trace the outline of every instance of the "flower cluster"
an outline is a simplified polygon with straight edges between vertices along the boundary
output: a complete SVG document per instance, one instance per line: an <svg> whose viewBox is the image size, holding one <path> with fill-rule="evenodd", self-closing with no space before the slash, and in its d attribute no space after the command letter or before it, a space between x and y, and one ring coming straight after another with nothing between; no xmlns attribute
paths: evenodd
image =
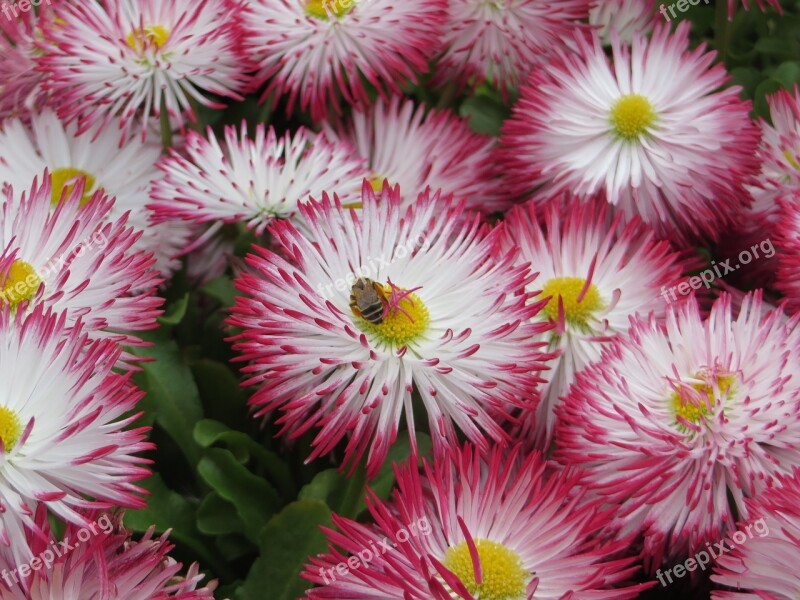
<svg viewBox="0 0 800 600"><path fill-rule="evenodd" d="M800 113L799 60L774 64L798 7L776 0L677 3L680 17L665 23L654 0L24 0L4 5L0 22L0 600L203 600L295 598L342 600L525 600L649 598L668 584L679 597L800 598L800 540ZM735 32L782 34L781 43L733 47ZM764 73L739 62L757 54Z"/></svg>

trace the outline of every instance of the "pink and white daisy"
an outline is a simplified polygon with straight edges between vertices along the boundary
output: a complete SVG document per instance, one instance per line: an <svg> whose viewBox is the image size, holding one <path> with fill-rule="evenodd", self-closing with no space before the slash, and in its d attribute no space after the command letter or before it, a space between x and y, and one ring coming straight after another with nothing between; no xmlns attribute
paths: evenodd
<svg viewBox="0 0 800 600"><path fill-rule="evenodd" d="M655 0L596 0L595 4L589 12L589 23L599 28L598 32L606 45L610 45L612 32L616 32L620 40L627 43L631 42L635 33L646 34L651 33L657 21L655 6Z"/></svg>
<svg viewBox="0 0 800 600"><path fill-rule="evenodd" d="M694 299L680 304L668 313L665 326L652 317L632 322L627 338L621 338L603 352L602 359L583 370L559 408L555 437L558 446L555 457L565 464L584 468L587 485L608 502L619 505L621 534L642 532L645 567L650 573L721 538L734 527L735 517L750 519L744 499L756 495L775 483L775 477L800 463L800 383L795 376L800 370L800 332L796 318L787 323L780 311L762 312L760 294L746 298L736 319L732 317L729 296L721 296L704 322Z"/></svg>
<svg viewBox="0 0 800 600"><path fill-rule="evenodd" d="M668 242L656 240L653 231L637 218L625 225L620 214L614 215L604 202L574 203L564 218L559 215L561 208L556 202L538 212L532 202L513 209L501 226L500 251L505 252L512 248L520 248L518 263L530 263L539 275L528 287L540 299L548 299L547 306L535 316L536 320L554 324L554 330L545 334L551 350L558 351L559 357L549 364L552 370L542 373L549 381L542 389L542 399L536 412L524 416L526 428L532 428L530 441L545 453L550 446L555 419L554 409L574 381L576 372L600 358L602 347L628 330L630 316L652 313L656 319L663 320L671 298L667 290L680 282L683 263L680 256L670 250Z"/></svg>
<svg viewBox="0 0 800 600"><path fill-rule="evenodd" d="M445 51L440 60L437 71L439 79L453 79L459 84L474 87L486 82L503 90L516 87L534 66L545 63L544 56L551 48L564 45L576 29L585 34L589 30L585 23L592 5L591 0L558 0L552 1L532 0L450 0L444 40Z"/></svg>
<svg viewBox="0 0 800 600"><path fill-rule="evenodd" d="M33 516L39 503L60 519L82 526L89 524L80 511L115 506L139 508L145 505L134 482L150 474L142 465L150 462L136 454L153 448L145 439L147 428L126 429L140 414L131 413L143 394L131 384L129 378L112 372L122 350L111 340L90 341L82 326L70 327L65 315L46 314L40 305L27 315L21 311L14 313L7 307L0 309L0 403L0 499L0 547L20 565L32 556L26 544L25 527L42 536L41 525Z"/></svg>
<svg viewBox="0 0 800 600"><path fill-rule="evenodd" d="M453 598L518 600L574 598L613 599L633 598L652 583L620 588L637 569L632 558L619 558L625 542L599 542L594 535L610 522L611 513L600 510L596 503L587 502L575 473L552 471L538 453L523 458L516 447L505 451L496 446L483 456L468 445L454 450L432 464L425 462L422 476L415 462L396 467L397 487L391 502L384 502L372 496L368 506L376 525L367 525L334 515L333 521L338 531L326 530L331 545L329 553L312 558L302 576L321 585L306 592L309 599L449 600ZM365 551L376 552L369 561L359 559L359 567L342 576L334 567L349 556L366 557Z"/></svg>
<svg viewBox="0 0 800 600"><path fill-rule="evenodd" d="M209 128L206 138L192 131L188 132L184 156L174 150L157 165L164 173L164 178L155 180L151 194L157 222L183 220L204 223L213 222L232 223L244 221L259 234L274 219L289 218L296 214L298 202L320 196L324 191L355 195L368 172L364 161L356 156L349 144L329 141L302 128L293 136L289 133L279 138L271 126L267 131L261 123L252 138L248 135L246 122L242 124L240 133L235 126L226 126L224 143L220 143Z"/></svg>
<svg viewBox="0 0 800 600"><path fill-rule="evenodd" d="M155 269L166 278L181 266L176 256L186 245L192 233L190 226L182 223L166 225L152 223L152 214L148 207L150 182L161 177L161 172L155 166L161 155L161 145L157 142L129 138L122 146L118 146L118 137L121 126L118 120L112 120L108 127L91 135L78 136L76 124L64 125L52 110L46 109L31 116L30 127L17 119L5 121L0 128L0 183L10 185L17 191L29 188L31 181L46 169L50 172L53 206L57 203L64 189L71 189L79 177L86 177L85 193L82 202L88 201L95 191L101 190L116 199L107 218L116 220L128 212L128 223L143 233L133 246L138 250L154 253L156 260Z"/></svg>
<svg viewBox="0 0 800 600"><path fill-rule="evenodd" d="M800 190L796 190L782 197L777 204L779 208L776 216L777 240L778 249L777 254L778 266L775 287L785 295L788 309L794 312L800 311Z"/></svg>
<svg viewBox="0 0 800 600"><path fill-rule="evenodd" d="M755 198L765 205L763 211L766 216L774 216L775 204L777 198L795 191L800 191L800 90L795 86L794 95L785 89L766 97L770 110L771 124L764 120L760 120L762 139L759 151L762 167L757 183L751 190Z"/></svg>
<svg viewBox="0 0 800 600"><path fill-rule="evenodd" d="M90 525L81 527L69 522L61 539L53 536L45 512L42 507L35 513L36 526L46 534L44 539L29 534L27 542L32 555L43 558L39 560L40 567L29 572L27 577L23 577L11 556L0 547L0 600L52 600L58 598L76 600L212 600L216 581L197 589L204 576L199 573L197 564L192 564L184 577L180 575L182 565L168 555L174 546L168 541L168 532L154 539L154 529L150 529L139 539L134 540L119 520L121 515L91 511L84 516Z"/></svg>
<svg viewBox="0 0 800 600"><path fill-rule="evenodd" d="M793 477L780 476L780 486L767 490L755 499L747 501L750 516L749 523L740 525L737 530L750 533L744 535L744 540L716 560L712 580L722 587L732 588L730 591L714 590L711 594L712 600L794 600L800 593L800 575L796 569L800 561L800 470L795 469Z"/></svg>
<svg viewBox="0 0 800 600"><path fill-rule="evenodd" d="M395 95L390 102L379 102L366 112L355 112L350 123L337 129L328 126L326 131L332 139L341 139L353 145L360 156L366 158L375 188L379 190L384 179L388 179L391 185L399 184L402 189L423 190L429 187L433 190L441 189L446 193L452 193L456 199L466 199L468 207L483 212L493 212L507 207L496 192L497 184L490 180L490 163L493 141L490 137L473 132L465 121L449 111L434 110L428 111L421 105L416 109L413 101Z"/></svg>
<svg viewBox="0 0 800 600"><path fill-rule="evenodd" d="M260 416L280 409L281 432L292 439L315 427L319 429L309 460L328 453L346 437L345 462L356 463L367 450L367 474L374 477L398 433L401 417L404 413L412 446L416 447L412 396L427 413L435 450L440 451L457 440L454 424L471 440L485 447L487 439L506 440L508 436L499 424L514 406L536 407L535 388L545 355L535 337L549 326L531 321L541 304L531 304L524 287L530 280L527 266L513 266L514 252L499 256L490 252L494 241L477 219L463 216L463 204L455 205L438 194L422 193L413 206L403 210L400 189L385 186L379 198L365 182L361 212L343 209L338 199L300 204L300 212L310 231L312 243L289 221L275 221L270 230L280 251L291 257L291 263L276 253L256 247L257 254L248 256L249 271L238 277L237 288L245 295L238 297L229 323L243 331L235 338L242 360L248 360L246 385L260 384L251 401ZM353 285L361 277L367 278L364 297L380 319L366 320L363 311L351 309L351 294L360 293Z"/></svg>
<svg viewBox="0 0 800 600"><path fill-rule="evenodd" d="M36 44L41 38L41 20L50 13L50 2L40 3L38 16L34 11L22 12L14 1L0 4L0 10L4 18L0 18L0 120L11 117L26 117L29 112L39 109L45 103L46 97L42 84L44 76L37 68L37 59L41 52Z"/></svg>
<svg viewBox="0 0 800 600"><path fill-rule="evenodd" d="M70 122L77 120L80 133L107 125L116 114L120 116L122 128L121 143L125 140L132 125L138 125L144 138L150 115L159 116L165 108L171 123L178 125L184 112L194 119L197 104L217 109L224 106L208 98L207 93L241 100L239 92L244 86L249 65L240 47L239 3L229 0L198 0L188 3L183 0L101 0L97 2L54 2L54 20L44 30L46 43L41 63L47 74L46 89L59 99L59 115Z"/></svg>
<svg viewBox="0 0 800 600"><path fill-rule="evenodd" d="M7 187L5 200L0 206L0 306L8 306L15 310L22 306L43 305L66 315L68 325L72 326L80 318L93 337L110 337L127 345L142 345L134 332L156 328L162 299L153 295L161 279L152 271L153 255L133 249L139 233L127 224L126 215L114 220L108 218L114 201L98 192L85 203L83 179L66 189L56 207L52 208L51 176L45 171L42 186L34 179L29 189L18 190Z"/></svg>
<svg viewBox="0 0 800 600"><path fill-rule="evenodd" d="M628 217L638 214L665 236L704 237L717 238L751 201L743 186L758 172L757 147L760 133L749 117L750 102L740 100L738 86L718 90L730 79L721 63L713 66L714 55L702 45L692 52L688 48L689 23L683 21L672 35L668 25L657 26L651 40L635 34L632 47L612 43L613 63L608 59L597 36L591 44L578 37L579 53L557 50L558 58L532 74L504 128L499 160L504 161L511 192L526 199L533 191L541 202L566 191L584 198L601 192Z"/></svg>
<svg viewBox="0 0 800 600"><path fill-rule="evenodd" d="M370 104L365 83L375 87L382 96L389 91L400 94L400 84L406 80L416 80L418 75L427 72L429 60L439 48L443 21L445 16L446 0L407 0L398 3L391 0L249 0L244 15L247 33L245 45L258 63L257 83L268 82L262 98L274 93L278 96L287 96L289 112L298 104L302 111L310 110L312 120L320 120L331 110L339 112L341 102L363 106Z"/></svg>

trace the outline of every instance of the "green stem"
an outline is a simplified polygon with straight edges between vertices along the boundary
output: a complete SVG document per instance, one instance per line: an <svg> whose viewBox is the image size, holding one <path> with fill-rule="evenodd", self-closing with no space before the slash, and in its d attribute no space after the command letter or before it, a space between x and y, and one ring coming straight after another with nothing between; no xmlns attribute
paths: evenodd
<svg viewBox="0 0 800 600"><path fill-rule="evenodd" d="M715 32L715 44L719 57L720 61L724 64L726 60L728 51L728 47L730 39L730 27L731 23L728 18L728 3L724 0L717 0L716 5Z"/></svg>
<svg viewBox="0 0 800 600"><path fill-rule="evenodd" d="M172 131L169 116L166 105L166 96L162 95L160 106L160 130L162 141L164 154L167 154L168 150L171 146L172 140Z"/></svg>
<svg viewBox="0 0 800 600"><path fill-rule="evenodd" d="M355 471L350 479L346 492L341 504L340 515L354 520L358 513L359 504L364 494L366 479L366 465L362 462L357 466Z"/></svg>
<svg viewBox="0 0 800 600"><path fill-rule="evenodd" d="M202 135L204 130L204 126L200 119L201 111L200 112L201 107L200 103L192 96L187 94L187 99L193 113L195 117L194 121L190 122L189 127L193 129Z"/></svg>

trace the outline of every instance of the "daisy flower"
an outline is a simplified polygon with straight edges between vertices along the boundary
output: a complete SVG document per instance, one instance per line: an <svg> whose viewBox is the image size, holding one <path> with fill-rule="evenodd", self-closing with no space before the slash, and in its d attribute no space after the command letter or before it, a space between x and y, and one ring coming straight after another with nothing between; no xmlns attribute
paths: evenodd
<svg viewBox="0 0 800 600"><path fill-rule="evenodd" d="M376 525L367 525L334 515L333 522L339 531L324 529L331 544L330 553L312 558L302 576L322 586L306 592L309 599L383 599L410 600L491 599L518 600L574 598L613 599L634 598L650 584L619 588L637 569L632 558L618 559L625 542L599 542L594 534L609 523L611 515L586 500L577 476L570 472L549 472L540 455L520 456L517 447L505 452L496 446L483 455L467 445L430 464L425 461L421 476L415 461L395 468L398 484L392 502L384 502L372 495L367 503ZM342 576L335 568L340 561L348 561L346 554L359 558L359 567ZM367 552L374 553L370 560L363 560Z"/></svg>
<svg viewBox="0 0 800 600"><path fill-rule="evenodd" d="M46 109L32 116L30 127L17 119L6 121L0 128L0 183L9 184L16 190L26 189L32 180L46 169L50 172L52 191L52 202L55 207L64 189L71 190L79 176L87 178L82 203L87 201L98 190L115 197L115 203L109 213L109 219L117 219L129 212L128 223L143 233L133 246L138 250L152 252L156 259L155 269L167 278L181 265L175 256L185 247L192 232L189 226L181 223L165 225L151 223L152 213L148 208L150 182L161 177L161 172L155 166L161 155L161 145L157 142L148 142L135 138L130 138L118 148L119 121L113 119L107 128L92 135L78 136L76 124L64 125L52 110Z"/></svg>
<svg viewBox="0 0 800 600"><path fill-rule="evenodd" d="M542 399L536 413L527 413L526 426L532 429L530 441L543 451L549 449L555 419L554 408L573 382L578 371L599 358L605 344L628 330L630 317L638 313L646 314L652 312L657 319L663 319L671 297L668 289L678 284L682 273L682 259L670 250L668 242L656 240L653 231L637 219L625 224L620 214L612 216L610 208L602 202L575 203L563 218L559 214L560 207L556 202L539 212L531 202L511 210L501 227L500 250L506 252L512 248L520 248L518 263L531 263L538 273L537 279L528 287L542 299L547 299L547 305L534 319L554 324L555 329L546 335L551 349L560 355L543 375L549 380L542 390Z"/></svg>
<svg viewBox="0 0 800 600"><path fill-rule="evenodd" d="M249 0L244 13L246 34L245 47L254 55L259 67L256 79L259 83L269 82L262 99L275 92L279 96L288 96L288 110L292 111L297 103L302 111L310 110L311 118L316 121L323 119L330 109L339 112L341 99L348 104L365 105L369 103L366 85L374 86L382 96L388 91L400 94L400 83L406 80L416 80L417 75L428 71L428 61L439 47L446 0L406 0L400 3L389 0Z"/></svg>
<svg viewBox="0 0 800 600"><path fill-rule="evenodd" d="M139 234L127 224L126 216L108 219L114 201L98 192L85 203L83 179L65 191L57 206L52 209L51 176L45 171L42 186L34 179L29 189L21 190L6 189L6 198L0 206L0 305L16 310L21 306L41 304L66 314L68 324L72 325L80 318L93 337L111 337L125 345L143 345L132 332L156 328L162 299L153 295L160 281L152 270L153 256L133 249Z"/></svg>
<svg viewBox="0 0 800 600"><path fill-rule="evenodd" d="M69 522L61 539L52 535L45 510L41 506L34 516L38 527L46 534L44 539L29 534L27 542L33 555L39 557L39 568L30 570L27 577L23 577L11 556L0 547L0 599L5 600L48 600L67 597L71 600L212 600L216 582L211 582L205 587L197 589L203 577L196 564L191 565L185 577L178 574L183 566L168 555L173 548L169 541L167 532L154 539L154 528L149 529L140 539L134 540L121 523L121 515L91 511L85 515L88 525L81 527Z"/></svg>
<svg viewBox="0 0 800 600"><path fill-rule="evenodd" d="M35 45L42 35L40 23L45 15L50 13L49 2L40 4L38 17L34 11L20 12L15 2L4 2L0 7L4 18L0 18L0 120L10 117L26 115L30 112L38 109L45 103L46 95L42 87L43 75L37 68L37 59L41 54L41 50Z"/></svg>
<svg viewBox="0 0 800 600"><path fill-rule="evenodd" d="M184 111L194 120L197 104L218 109L225 106L208 98L203 92L241 100L238 90L243 89L249 65L239 46L241 36L237 16L242 7L230 0L198 0L188 3L183 0L102 0L95 2L61 2L54 4L54 21L45 28L45 54L40 60L46 73L45 88L59 99L59 115L70 122L78 121L80 134L96 127L105 127L115 114L121 117L121 144L126 139L131 125L137 123L144 139L149 116L159 116L165 108L171 123L178 124Z"/></svg>
<svg viewBox="0 0 800 600"><path fill-rule="evenodd" d="M769 215L768 209L774 206L775 200L781 196L794 191L800 191L800 91L795 85L794 94L785 89L766 97L770 110L771 124L760 118L762 138L759 154L762 166L756 187L751 190L756 198L765 204L764 211Z"/></svg>
<svg viewBox="0 0 800 600"><path fill-rule="evenodd" d="M140 414L131 414L143 394L130 383L129 378L112 372L122 350L111 340L90 341L80 325L68 329L66 315L46 314L40 305L27 315L21 311L12 312L6 307L0 309L0 409L0 493L0 546L20 565L32 556L25 542L25 527L42 536L41 521L34 520L34 511L40 503L60 519L83 526L88 524L80 510L116 506L140 508L146 504L138 495L142 490L132 483L150 474L142 465L150 462L135 455L154 447L144 440L147 428L126 429Z"/></svg>
<svg viewBox="0 0 800 600"><path fill-rule="evenodd" d="M606 46L611 44L612 31L615 31L621 41L628 43L632 41L634 34L646 34L651 33L656 23L655 14L655 0L597 0L589 14L589 22L598 28L598 32Z"/></svg>
<svg viewBox="0 0 800 600"><path fill-rule="evenodd" d="M620 505L621 534L642 532L645 567L650 573L721 538L733 527L735 518L749 519L745 498L754 496L775 483L775 476L800 463L800 383L795 375L800 371L800 332L796 318L787 323L780 311L762 312L760 293L746 298L736 319L731 316L730 296L724 295L715 304L704 322L693 298L668 313L665 326L653 318L632 321L627 338L621 338L603 352L602 358L582 371L560 406L555 435L558 447L554 456L564 464L583 467L588 485L609 503Z"/></svg>
<svg viewBox="0 0 800 600"><path fill-rule="evenodd" d="M437 71L439 79L454 79L458 84L474 87L486 82L503 90L516 87L534 65L542 64L544 54L553 47L562 46L576 28L585 34L588 30L587 24L578 22L587 20L591 4L591 0L557 0L553 1L533 0L451 0L449 7L444 40L445 51L440 60Z"/></svg>
<svg viewBox="0 0 800 600"><path fill-rule="evenodd" d="M289 221L275 221L270 230L279 249L293 260L260 248L246 259L250 268L235 283L243 295L237 298L229 324L243 330L235 339L248 376L245 385L260 384L251 401L259 416L281 409L281 432L293 439L314 427L319 428L309 460L330 452L349 432L344 461L356 463L368 449L367 474L374 477L396 436L404 412L412 445L415 449L413 397L426 412L437 452L456 441L455 424L471 440L485 446L488 438L505 441L507 434L499 424L514 406L536 407L535 387L542 360L549 358L534 338L550 326L530 321L542 304L531 304L524 287L530 280L527 266L513 266L514 252L499 256L491 254L493 239L477 220L463 216L463 204L455 205L438 194L423 193L412 207L401 209L401 189L385 186L379 199L365 181L361 213L343 209L337 197L299 206L315 242L311 242Z"/></svg>
<svg viewBox="0 0 800 600"><path fill-rule="evenodd" d="M354 113L350 123L336 130L328 124L326 131L329 137L346 141L355 147L359 155L366 159L376 191L380 190L384 178L404 189L422 190L429 187L433 190L441 189L446 193L451 193L458 199L467 199L468 207L487 212L502 210L505 205L494 191L496 184L488 179L493 138L473 132L465 121L449 111L435 110L428 111L421 105L416 109L412 100L403 101L402 97L395 96L388 102L379 102L368 111Z"/></svg>
<svg viewBox="0 0 800 600"><path fill-rule="evenodd" d="M792 477L784 476L780 478L780 486L767 490L756 499L747 501L750 515L749 530L742 524L738 531L746 530L745 541L733 545L732 550L716 559L711 580L718 584L733 589L729 591L714 590L711 594L712 600L794 600L800 593L800 575L797 571L797 566L800 562L800 471L796 468Z"/></svg>
<svg viewBox="0 0 800 600"><path fill-rule="evenodd" d="M785 295L787 302L787 307L794 312L800 311L800 257L800 189L785 196L779 200L777 217L775 226L777 230L776 243L778 247L777 255L778 267L776 274L775 288Z"/></svg>
<svg viewBox="0 0 800 600"><path fill-rule="evenodd" d="M719 88L730 79L721 63L713 66L714 53L706 53L704 46L688 51L689 22L683 21L672 35L668 25L657 26L651 40L635 34L632 47L612 43L613 63L608 59L597 36L591 44L578 37L579 53L557 50L559 58L533 72L505 126L500 155L512 193L524 198L534 191L542 202L566 190L585 198L601 191L629 217L637 214L667 237L677 235L718 237L750 201L743 186L758 172L757 147L760 133L749 117L750 102L739 100L739 87Z"/></svg>
<svg viewBox="0 0 800 600"><path fill-rule="evenodd" d="M204 223L218 221L224 223L245 222L259 234L273 219L293 217L297 210L297 202L321 195L323 191L356 194L367 171L364 161L356 156L349 144L333 143L302 128L293 136L289 133L279 138L271 126L267 131L263 124L259 124L253 137L248 136L246 123L242 123L240 133L235 126L226 126L224 142L220 143L209 128L206 138L192 131L188 132L184 155L173 151L157 165L164 174L164 178L155 180L151 194L157 222L183 220Z"/></svg>

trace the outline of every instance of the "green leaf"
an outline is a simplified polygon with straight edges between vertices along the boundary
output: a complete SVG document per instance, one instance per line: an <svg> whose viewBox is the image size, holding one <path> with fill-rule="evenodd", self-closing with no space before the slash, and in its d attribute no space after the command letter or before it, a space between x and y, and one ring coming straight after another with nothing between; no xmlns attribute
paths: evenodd
<svg viewBox="0 0 800 600"><path fill-rule="evenodd" d="M223 422L232 428L245 430L253 424L252 417L248 414L246 394L242 389L237 378L228 366L222 362L205 358L201 358L191 361L191 367L207 416Z"/></svg>
<svg viewBox="0 0 800 600"><path fill-rule="evenodd" d="M280 503L277 492L266 480L255 475L238 462L230 451L218 448L212 448L207 450L198 466L198 471L203 480L217 492L221 497L234 505L240 517L245 524L248 537L253 541L257 540L259 533L270 517L277 509Z"/></svg>
<svg viewBox="0 0 800 600"><path fill-rule="evenodd" d="M219 301L225 307L229 307L233 305L237 292L230 276L226 275L222 275L212 280L204 286L200 288L201 292Z"/></svg>
<svg viewBox="0 0 800 600"><path fill-rule="evenodd" d="M244 584L236 591L235 600L264 600L265 590L269 590L269 600L295 600L299 597L303 597L305 592L312 584L298 577L310 557L325 552L327 548L326 537L319 528L322 525L331 527L331 512L322 501L300 500L289 505L280 513L271 519L260 537L261 556L254 563Z"/></svg>
<svg viewBox="0 0 800 600"><path fill-rule="evenodd" d="M223 561L208 549L212 546L200 533L196 526L196 505L189 502L186 498L167 487L157 472L139 484L149 492L148 505L145 509L126 511L124 515L124 525L138 533L146 532L153 524L157 533L171 529L170 540L190 548L205 566L212 568L221 576L228 576L229 569Z"/></svg>
<svg viewBox="0 0 800 600"><path fill-rule="evenodd" d="M191 435L195 424L203 418L203 411L195 381L188 366L182 358L178 347L174 340L167 338L164 329L156 332L147 332L147 340L155 343L151 347L131 349L135 354L152 358L155 361L142 363L142 371L134 375L138 384L147 394L141 404L142 410L154 412L156 423L168 433L179 447L191 465L196 465L201 455L201 451Z"/></svg>
<svg viewBox="0 0 800 600"><path fill-rule="evenodd" d="M790 90L793 88L794 84L800 82L800 64L793 61L789 61L781 64L772 74L772 78L780 83L785 88Z"/></svg>
<svg viewBox="0 0 800 600"><path fill-rule="evenodd" d="M327 469L317 474L312 480L300 490L299 499L324 501L335 513L354 519L366 510L365 487L356 477L349 477L335 469ZM392 466L394 462L406 462L411 452L409 439L405 436L390 447L385 463L374 479L365 483L379 498L387 499L395 483L394 471ZM419 456L420 459L431 455L432 444L429 436L421 432L416 433Z"/></svg>
<svg viewBox="0 0 800 600"><path fill-rule="evenodd" d="M210 535L221 535L231 533L245 533L246 527L238 514L235 506L214 492L210 492L199 506L197 513L197 527L200 532Z"/></svg>
<svg viewBox="0 0 800 600"><path fill-rule="evenodd" d="M469 119L469 126L476 132L496 136L500 136L500 129L503 122L510 114L510 109L498 101L487 96L477 95L467 99L461 106L460 111L461 116Z"/></svg>
<svg viewBox="0 0 800 600"><path fill-rule="evenodd" d="M182 321L186 314L189 297L188 293L182 296L180 300L171 304L168 308L165 314L158 318L158 322L163 325L173 326L178 324Z"/></svg>
<svg viewBox="0 0 800 600"><path fill-rule="evenodd" d="M754 112L765 119L770 120L770 115L769 106L767 101L767 97L781 89L782 89L781 83L771 78L765 80L759 84L754 93Z"/></svg>
<svg viewBox="0 0 800 600"><path fill-rule="evenodd" d="M276 484L283 497L288 498L294 498L296 494L296 489L291 472L287 464L276 454L266 449L250 436L238 431L233 431L223 424L209 419L205 419L197 424L194 433L195 441L205 448L221 443L227 446L241 464L246 464L252 458L256 461L256 465L266 473L272 482Z"/></svg>

